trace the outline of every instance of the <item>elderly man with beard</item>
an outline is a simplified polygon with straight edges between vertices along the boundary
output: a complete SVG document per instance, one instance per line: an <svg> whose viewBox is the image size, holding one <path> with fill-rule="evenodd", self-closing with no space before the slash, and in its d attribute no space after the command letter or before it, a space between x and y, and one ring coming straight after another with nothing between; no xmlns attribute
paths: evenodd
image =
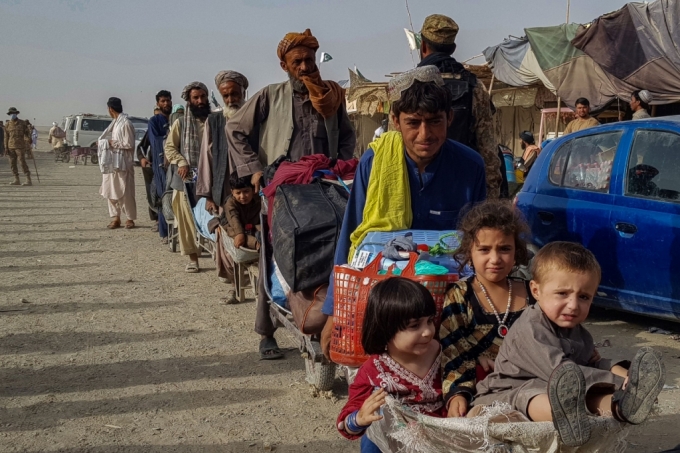
<svg viewBox="0 0 680 453"><path fill-rule="evenodd" d="M226 130L226 123L242 106L245 100L245 94L249 84L245 76L235 71L221 71L215 78L215 84L223 99L224 103L223 111L210 114L205 126L201 148L196 186L196 195L205 199L205 210L215 215L223 214L226 202L231 193L229 177L235 170L230 163ZM234 283L234 262L230 255L223 249L220 235L224 233L220 228L215 229L216 238L216 248L215 259L219 280L230 284ZM238 303L235 290L231 286L222 302L228 304Z"/></svg>
<svg viewBox="0 0 680 453"><path fill-rule="evenodd" d="M356 138L344 105L344 90L335 82L322 80L316 62L316 52L320 45L309 29L302 33L288 33L278 45L277 53L281 67L288 75L289 80L263 88L240 109L227 123L227 135L231 157L239 177L252 176L253 184L258 192L263 169L283 155L295 162L306 155L323 154L329 157L347 160L353 157ZM270 317L264 289L261 285L258 297L255 331L261 335L260 352L262 359L277 359L283 356L274 338L275 327ZM257 147L252 146L252 141L257 141Z"/></svg>
<svg viewBox="0 0 680 453"><path fill-rule="evenodd" d="M196 232L191 210L195 203L195 177L199 163L200 149L206 121L211 112L208 100L208 90L205 84L198 82L192 82L183 89L181 97L188 103L183 116L177 119L172 125L165 144L165 157L171 165L177 165L176 174L171 178L170 185L173 190L172 206L178 233L181 255L188 255L190 260L185 269L186 273L195 273L199 272L198 258L199 250L196 243Z"/></svg>

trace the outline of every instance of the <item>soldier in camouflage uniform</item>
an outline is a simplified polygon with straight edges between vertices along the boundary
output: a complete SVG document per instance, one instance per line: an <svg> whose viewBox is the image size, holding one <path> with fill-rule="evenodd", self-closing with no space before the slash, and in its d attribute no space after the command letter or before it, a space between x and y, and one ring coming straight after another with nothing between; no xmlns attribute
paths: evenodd
<svg viewBox="0 0 680 453"><path fill-rule="evenodd" d="M30 175L30 171L25 158L26 153L30 150L32 126L28 120L20 120L17 116L20 112L12 106L7 113L12 118L6 122L5 126L4 143L5 151L9 158L11 168L14 178L10 185L20 185L17 161L18 159L20 163L26 178L23 186L32 186Z"/></svg>
<svg viewBox="0 0 680 453"><path fill-rule="evenodd" d="M451 56L456 48L455 39L459 30L458 26L450 17L436 14L426 17L421 32L421 61L419 66L433 65L438 67L453 98L454 119L447 133L448 138L463 144L477 151L482 157L485 163L487 191L488 198L499 198L502 178L501 163L499 158L492 117L492 106L489 95L482 83Z"/></svg>

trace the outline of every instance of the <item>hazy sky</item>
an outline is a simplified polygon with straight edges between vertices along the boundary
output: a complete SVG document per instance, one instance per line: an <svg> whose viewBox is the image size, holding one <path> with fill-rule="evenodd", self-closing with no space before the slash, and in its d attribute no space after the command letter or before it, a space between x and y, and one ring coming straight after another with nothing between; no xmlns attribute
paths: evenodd
<svg viewBox="0 0 680 453"><path fill-rule="evenodd" d="M0 0L0 107L3 117L10 106L18 107L23 118L36 119L37 125L46 125L68 114L82 112L105 113L108 96L122 97L125 110L134 115L150 116L155 102L154 95L160 89L169 89L178 104L182 87L197 79L214 89L214 74L223 69L237 69L249 78L252 93L264 86L285 79L276 56L276 46L285 33L310 28L321 44L320 50L332 54L333 60L320 66L324 78L336 80L348 78L347 68L356 65L364 75L375 81L385 80L385 74L414 67L402 28L410 28L404 0ZM447 14L459 23L458 48L454 56L460 61L481 53L488 46L497 44L509 35L522 36L524 28L559 24L565 22L566 0L409 0L414 29L419 31L425 16L435 13ZM621 7L624 0L571 0L571 21L583 23Z"/></svg>

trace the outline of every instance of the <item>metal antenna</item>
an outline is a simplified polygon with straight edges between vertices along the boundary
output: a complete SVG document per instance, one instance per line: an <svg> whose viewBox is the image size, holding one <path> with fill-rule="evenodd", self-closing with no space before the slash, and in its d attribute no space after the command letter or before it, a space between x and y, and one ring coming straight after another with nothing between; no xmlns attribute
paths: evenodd
<svg viewBox="0 0 680 453"><path fill-rule="evenodd" d="M415 35L414 27L413 27L411 15L409 7L408 0L405 0L406 7L410 25L411 30L414 34ZM415 59L413 53L413 49L410 49L412 60L414 67L416 67L416 64Z"/></svg>

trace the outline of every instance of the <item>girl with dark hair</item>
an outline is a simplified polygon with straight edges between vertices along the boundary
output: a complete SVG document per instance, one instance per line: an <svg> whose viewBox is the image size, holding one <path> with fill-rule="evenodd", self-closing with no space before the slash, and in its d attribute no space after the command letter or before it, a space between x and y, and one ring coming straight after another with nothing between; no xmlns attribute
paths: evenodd
<svg viewBox="0 0 680 453"><path fill-rule="evenodd" d="M415 411L429 416L444 417L445 413L442 399L440 357L441 347L435 336L436 332L435 323L436 306L430 292L422 285L401 277L393 277L378 283L370 292L363 323L362 345L366 353L372 354L359 370L355 379L349 388L349 399L339 416L336 424L341 434L349 439L361 438L361 452L381 451L364 434L372 423L383 418L378 412L388 394Z"/></svg>
<svg viewBox="0 0 680 453"><path fill-rule="evenodd" d="M527 306L534 302L526 280L509 278L516 266L528 264L528 252L525 240L530 230L522 216L508 201L489 200L472 208L462 219L459 228L463 233L461 244L455 256L462 269L466 265L471 265L475 275L458 282L448 291L445 298L440 331L440 339L443 351L442 360L443 389L448 417L464 417L475 393L475 384L494 368L494 361L504 338L512 324L517 320Z"/></svg>

